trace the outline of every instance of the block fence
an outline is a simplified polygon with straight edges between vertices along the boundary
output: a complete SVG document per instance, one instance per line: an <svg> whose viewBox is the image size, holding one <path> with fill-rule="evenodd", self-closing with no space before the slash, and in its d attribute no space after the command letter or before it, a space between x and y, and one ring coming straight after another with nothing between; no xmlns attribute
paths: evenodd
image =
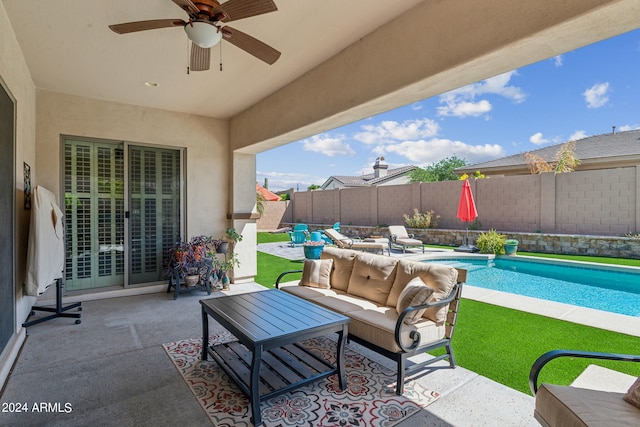
<svg viewBox="0 0 640 427"><path fill-rule="evenodd" d="M600 256L634 259L640 259L640 238L609 236L529 233L508 232L504 233L508 239L515 239L519 241L518 251L558 254ZM417 229L407 228L407 231L427 244L440 245L455 247L465 244L466 230L442 229ZM351 237L358 237L363 238L378 235L385 237L389 236L388 229L384 227L356 226L341 226L341 232ZM478 236L483 231L469 230L469 243L474 244ZM330 228L332 224L308 224L312 231ZM284 226L293 226L293 223L289 224L285 223Z"/></svg>
<svg viewBox="0 0 640 427"><path fill-rule="evenodd" d="M495 229L501 232L510 232L579 235L618 236L640 232L640 165L633 167L602 170L583 171L561 174L548 173L537 175L509 176L495 176L485 179L469 180L479 215L473 227L482 230ZM339 221L343 226L380 226L405 224L403 214L412 214L415 207L421 212L433 211L440 216L438 229L464 230L467 225L456 218L462 183L458 181L440 182L293 192L291 202L284 209L280 223L332 224Z"/></svg>

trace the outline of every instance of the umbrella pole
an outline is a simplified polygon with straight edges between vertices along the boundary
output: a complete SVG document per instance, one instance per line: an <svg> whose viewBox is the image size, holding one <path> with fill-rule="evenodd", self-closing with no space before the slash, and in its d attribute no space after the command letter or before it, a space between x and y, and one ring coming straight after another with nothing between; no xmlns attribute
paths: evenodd
<svg viewBox="0 0 640 427"><path fill-rule="evenodd" d="M468 239L468 232L469 226L468 228L468 224L467 222L466 233L466 244L467 248L469 246Z"/></svg>

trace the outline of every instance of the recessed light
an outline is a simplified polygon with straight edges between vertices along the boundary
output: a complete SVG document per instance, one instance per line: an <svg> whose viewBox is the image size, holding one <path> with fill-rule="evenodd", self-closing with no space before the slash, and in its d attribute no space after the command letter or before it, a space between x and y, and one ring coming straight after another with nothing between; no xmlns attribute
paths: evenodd
<svg viewBox="0 0 640 427"><path fill-rule="evenodd" d="M150 81L146 81L144 84L149 87L157 87L160 85L156 82Z"/></svg>

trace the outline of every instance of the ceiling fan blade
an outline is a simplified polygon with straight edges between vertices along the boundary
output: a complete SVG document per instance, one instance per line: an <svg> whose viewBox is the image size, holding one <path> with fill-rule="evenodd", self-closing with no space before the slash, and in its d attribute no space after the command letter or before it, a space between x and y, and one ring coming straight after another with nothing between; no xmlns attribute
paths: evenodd
<svg viewBox="0 0 640 427"><path fill-rule="evenodd" d="M110 25L109 28L116 33L123 34L148 30L180 26L184 27L187 23L180 19L160 19L158 20L150 20Z"/></svg>
<svg viewBox="0 0 640 427"><path fill-rule="evenodd" d="M270 65L277 61L280 56L280 52L268 45L253 37L248 34L230 27L224 27L219 31L222 31L222 38L250 54Z"/></svg>
<svg viewBox="0 0 640 427"><path fill-rule="evenodd" d="M172 0L174 3L190 15L196 15L200 12L199 10L194 3L190 0Z"/></svg>
<svg viewBox="0 0 640 427"><path fill-rule="evenodd" d="M190 68L191 71L202 71L209 70L210 66L210 56L211 48L203 48L199 46L194 43L191 43Z"/></svg>
<svg viewBox="0 0 640 427"><path fill-rule="evenodd" d="M241 31L226 26L221 29L223 38L233 44L237 47L244 50L250 54L270 65L271 65L277 61L281 54L282 53L257 39Z"/></svg>
<svg viewBox="0 0 640 427"><path fill-rule="evenodd" d="M278 11L277 7L273 0L255 0L251 1L241 0L229 0L214 9L213 14L214 17L221 13L225 16L217 20L223 22L228 22L258 15Z"/></svg>

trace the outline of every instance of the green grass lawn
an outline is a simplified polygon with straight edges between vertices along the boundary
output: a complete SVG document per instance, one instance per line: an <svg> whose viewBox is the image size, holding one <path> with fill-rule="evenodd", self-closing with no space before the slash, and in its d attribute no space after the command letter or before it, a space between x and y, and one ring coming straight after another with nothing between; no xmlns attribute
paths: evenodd
<svg viewBox="0 0 640 427"><path fill-rule="evenodd" d="M620 353L640 354L640 338L492 305L463 298L453 341L453 348L458 365L517 390L529 394L528 377L531 366L537 357L550 350L563 349ZM640 364L636 363L588 360L575 358L563 358L552 361L545 366L539 380L568 386L589 364L597 364L636 376L640 375ZM258 275L255 282L271 288L282 271L302 269L301 261L292 261L264 253L258 252ZM542 256L583 261L640 266L640 260L622 260L613 258L572 256L551 256L547 254L518 253L522 255ZM258 233L258 241L289 241L288 235ZM288 280L298 280L300 275L288 276ZM627 264L618 261L632 261Z"/></svg>

